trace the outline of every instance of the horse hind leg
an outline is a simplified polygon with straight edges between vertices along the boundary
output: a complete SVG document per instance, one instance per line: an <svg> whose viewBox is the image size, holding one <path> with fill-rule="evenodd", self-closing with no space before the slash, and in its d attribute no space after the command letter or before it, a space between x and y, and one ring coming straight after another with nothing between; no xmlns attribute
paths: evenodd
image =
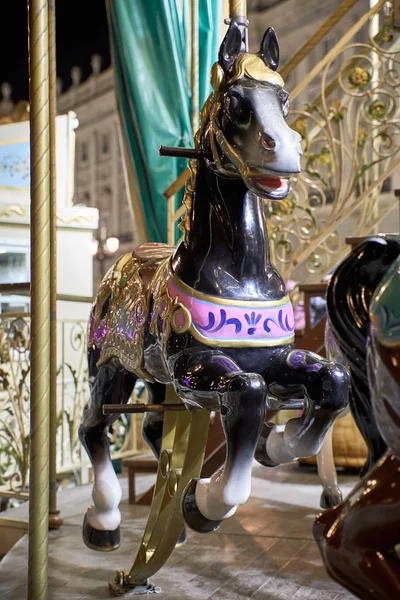
<svg viewBox="0 0 400 600"><path fill-rule="evenodd" d="M324 509L332 508L338 505L343 499L342 494L338 485L336 469L333 456L332 435L333 426L331 427L326 434L324 441L319 451L316 456L317 460L318 473L323 489L320 499L320 506ZM264 466L273 467L283 463L295 462L296 458L292 456L286 447L284 440L284 434L285 426L269 423L265 423L258 441L254 457L258 462ZM273 461L266 451L266 441L271 433L275 435L275 446L271 453L278 462ZM278 438L278 443L276 443L276 438Z"/></svg>
<svg viewBox="0 0 400 600"><path fill-rule="evenodd" d="M120 525L121 515L118 507L121 499L121 487L112 465L106 429L116 420L117 416L113 415L103 415L102 408L104 404L124 403L128 401L137 378L125 370L115 361L111 361L105 365L101 366L90 378L91 386L91 401L84 407L83 419L79 431L79 436L92 464L94 473L94 483L92 495L93 505L89 507L85 516L83 527L83 538L86 545L91 549L103 551L110 551L119 547L120 541Z"/></svg>
<svg viewBox="0 0 400 600"><path fill-rule="evenodd" d="M288 398L292 392L298 395L302 388L304 399L304 412L303 416L291 419L283 426L270 425L262 430L261 438L258 443L258 452L255 458L263 464L277 465L283 463L293 462L296 458L313 456L317 454L321 448L325 437L338 415L342 413L348 403L348 375L345 367L329 362L312 352L288 349L278 356L265 375L266 381L269 389L274 396Z"/></svg>
<svg viewBox="0 0 400 600"><path fill-rule="evenodd" d="M320 500L320 508L327 509L333 508L342 502L343 497L338 485L336 469L333 453L333 425L328 431L326 435L322 446L317 455L317 461L318 473L323 489Z"/></svg>

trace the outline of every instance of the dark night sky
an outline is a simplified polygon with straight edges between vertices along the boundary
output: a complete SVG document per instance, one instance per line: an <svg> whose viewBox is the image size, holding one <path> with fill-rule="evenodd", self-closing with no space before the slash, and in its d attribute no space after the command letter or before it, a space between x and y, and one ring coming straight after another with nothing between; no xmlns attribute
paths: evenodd
<svg viewBox="0 0 400 600"><path fill-rule="evenodd" d="M90 58L92 54L97 53L103 56L102 70L110 65L106 11L104 0L56 0L56 33L57 55L57 76L63 80L63 91L71 84L70 71L72 66L79 65L83 71L83 81L90 73ZM27 13L27 4L25 0L15 0L4 3L0 27L0 83L6 81L10 82L13 88L13 98L16 102L21 99L28 99L28 62Z"/></svg>

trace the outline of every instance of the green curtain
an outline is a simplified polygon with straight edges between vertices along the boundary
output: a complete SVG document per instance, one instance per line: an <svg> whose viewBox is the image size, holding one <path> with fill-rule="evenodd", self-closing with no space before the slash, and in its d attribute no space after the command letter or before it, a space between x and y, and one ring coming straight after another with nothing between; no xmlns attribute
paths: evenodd
<svg viewBox="0 0 400 600"><path fill-rule="evenodd" d="M110 42L115 79L117 102L124 139L130 164L125 165L133 170L138 184L148 239L152 241L167 241L167 202L163 193L185 168L186 160L158 156L159 145L187 147L192 145L190 110L191 102L190 77L187 64L188 46L190 38L189 21L189 0L106 0L108 11ZM216 59L221 32L222 0L199 0L199 106L201 107L210 92L209 75L211 66Z"/></svg>

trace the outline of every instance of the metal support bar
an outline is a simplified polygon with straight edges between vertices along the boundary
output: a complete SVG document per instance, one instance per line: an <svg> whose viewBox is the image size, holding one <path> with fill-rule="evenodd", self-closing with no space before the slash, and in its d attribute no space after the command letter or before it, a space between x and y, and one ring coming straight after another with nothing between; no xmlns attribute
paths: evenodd
<svg viewBox="0 0 400 600"><path fill-rule="evenodd" d="M179 404L112 404L107 404L103 405L103 414L134 414L152 412L182 411L187 410L184 404Z"/></svg>
<svg viewBox="0 0 400 600"><path fill-rule="evenodd" d="M321 26L315 33L283 67L280 71L281 76L285 79L289 73L291 73L298 64L302 62L305 57L313 50L326 35L349 11L357 2L359 0L345 0L339 7Z"/></svg>
<svg viewBox="0 0 400 600"><path fill-rule="evenodd" d="M0 294L7 294L25 296L30 296L30 292L31 286L29 282L27 283L22 283L0 284ZM86 303L92 303L94 299L92 296L82 296L67 294L57 294L56 297L57 301L81 302Z"/></svg>
<svg viewBox="0 0 400 600"><path fill-rule="evenodd" d="M82 296L66 294L57 294L57 300L60 301L76 302L91 303L93 302L94 298L90 296Z"/></svg>
<svg viewBox="0 0 400 600"><path fill-rule="evenodd" d="M56 103L56 58L55 35L55 0L49 0L49 94L50 146L50 269L51 276L50 283L50 403L49 464L49 528L56 529L62 525L63 521L59 515L60 511L57 508L57 482L56 473L57 451L56 443L57 425L57 304L57 250L56 237L57 233L56 220Z"/></svg>
<svg viewBox="0 0 400 600"><path fill-rule="evenodd" d="M11 294L29 296L30 294L30 287L31 287L29 282L22 282L19 283L0 284L0 294Z"/></svg>
<svg viewBox="0 0 400 600"><path fill-rule="evenodd" d="M378 0L377 4L363 15L340 39L336 45L328 52L320 62L315 65L291 92L290 97L292 101L296 98L327 65L332 59L336 57L339 53L365 24L368 23L369 19L379 12L383 7L385 0ZM281 74L285 71L282 69Z"/></svg>
<svg viewBox="0 0 400 600"><path fill-rule="evenodd" d="M400 0L393 0L393 17L392 15L393 23L393 28L397 30L400 30Z"/></svg>
<svg viewBox="0 0 400 600"><path fill-rule="evenodd" d="M30 415L30 480L29 505L28 600L46 600L48 592L47 572L48 560L49 473L49 423L50 401L50 163L49 140L49 76L48 53L48 0L28 0L30 100L31 199L31 390Z"/></svg>
<svg viewBox="0 0 400 600"><path fill-rule="evenodd" d="M196 133L199 126L199 0L191 0L191 81L191 91L192 95L191 102L191 121L193 136Z"/></svg>
<svg viewBox="0 0 400 600"><path fill-rule="evenodd" d="M213 156L209 153L204 152L200 149L185 148L164 146L159 146L159 155L162 156L176 157L189 158L189 159L194 158L201 158L205 156Z"/></svg>
<svg viewBox="0 0 400 600"><path fill-rule="evenodd" d="M176 193L183 187L190 176L190 172L189 168L186 168L171 185L170 187L165 190L164 195L165 198L168 199Z"/></svg>

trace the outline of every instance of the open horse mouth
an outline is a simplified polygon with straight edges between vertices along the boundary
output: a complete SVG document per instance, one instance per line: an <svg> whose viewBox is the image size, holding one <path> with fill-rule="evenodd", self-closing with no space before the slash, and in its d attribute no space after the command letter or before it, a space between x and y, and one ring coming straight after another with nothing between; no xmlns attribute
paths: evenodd
<svg viewBox="0 0 400 600"><path fill-rule="evenodd" d="M285 178L268 174L261 174L258 176L254 176L245 180L247 187L256 194L262 197L276 200L283 199L288 195L290 188L289 181Z"/></svg>

